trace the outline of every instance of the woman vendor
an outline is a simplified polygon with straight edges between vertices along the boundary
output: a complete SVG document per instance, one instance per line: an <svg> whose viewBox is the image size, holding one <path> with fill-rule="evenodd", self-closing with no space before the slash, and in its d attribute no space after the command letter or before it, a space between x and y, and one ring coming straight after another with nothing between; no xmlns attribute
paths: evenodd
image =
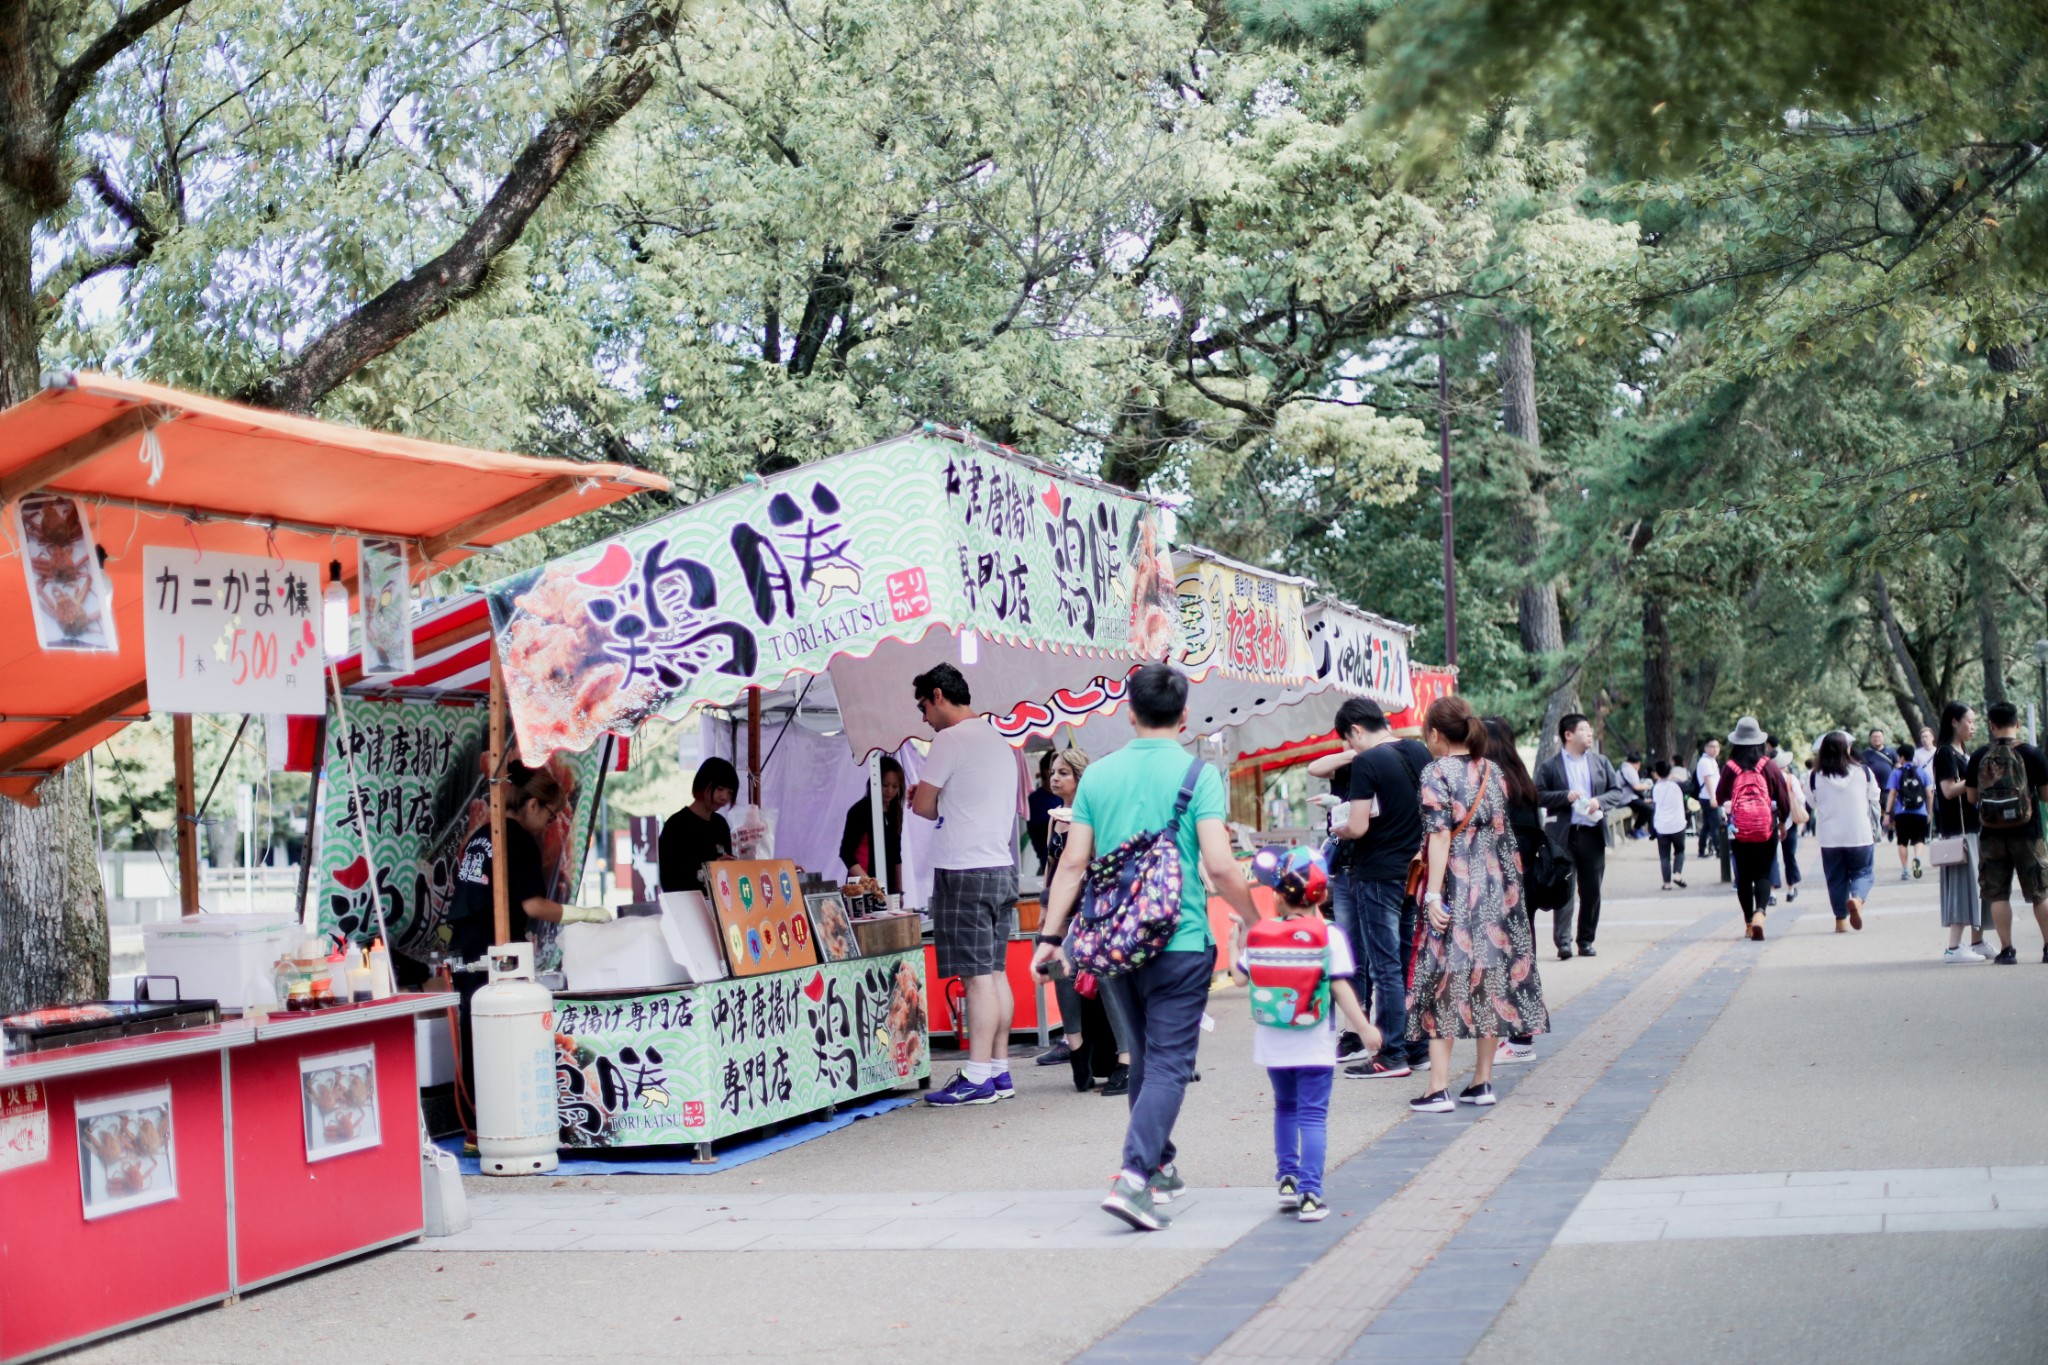
<svg viewBox="0 0 2048 1365"><path fill-rule="evenodd" d="M706 891L702 874L705 863L733 857L733 835L721 811L735 803L740 781L731 761L714 756L701 763L692 782L693 800L665 821L657 844L660 889L671 892Z"/></svg>
<svg viewBox="0 0 2048 1365"><path fill-rule="evenodd" d="M884 756L879 761L880 779L883 802L884 841L887 860L889 891L902 892L901 845L905 781L900 763L893 757ZM872 820L872 787L871 783L860 799L847 812L839 853L848 880L863 880L876 865L873 849Z"/></svg>
<svg viewBox="0 0 2048 1365"><path fill-rule="evenodd" d="M508 943L525 941L532 921L601 923L613 920L616 912L609 907L564 905L548 898L549 882L542 863L541 838L565 804L561 783L544 768L530 768L514 759L508 763L505 830L508 892ZM485 957L495 940L493 892L495 864L490 824L486 821L464 844L449 905L450 953L460 963ZM486 971L456 971L453 979L460 994L464 1081L473 1083L469 1000L487 979Z"/></svg>

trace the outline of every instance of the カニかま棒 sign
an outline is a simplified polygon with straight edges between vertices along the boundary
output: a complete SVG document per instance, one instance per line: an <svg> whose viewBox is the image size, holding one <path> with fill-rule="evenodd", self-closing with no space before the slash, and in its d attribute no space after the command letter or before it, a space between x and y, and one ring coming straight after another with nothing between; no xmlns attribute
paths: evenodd
<svg viewBox="0 0 2048 1365"><path fill-rule="evenodd" d="M323 711L322 658L316 603L320 589L316 566L309 562L195 551L178 547L144 546L143 597L144 647L149 706L153 711L176 713L258 713L316 715Z"/></svg>

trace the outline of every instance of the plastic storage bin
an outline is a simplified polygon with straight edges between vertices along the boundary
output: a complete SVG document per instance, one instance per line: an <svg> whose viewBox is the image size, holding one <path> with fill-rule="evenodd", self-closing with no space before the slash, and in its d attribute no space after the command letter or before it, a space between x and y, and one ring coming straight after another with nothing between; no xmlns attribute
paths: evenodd
<svg viewBox="0 0 2048 1365"><path fill-rule="evenodd" d="M299 924L291 915L203 914L142 926L147 974L177 977L183 999L215 999L222 1010L245 1010L256 1004L272 1011L281 1007L272 982L275 961L296 945Z"/></svg>
<svg viewBox="0 0 2048 1365"><path fill-rule="evenodd" d="M685 983L691 979L686 970L675 961L664 939L660 920L649 917L635 917L604 924L575 924L564 926L559 936L562 953L562 966L570 992L652 988Z"/></svg>

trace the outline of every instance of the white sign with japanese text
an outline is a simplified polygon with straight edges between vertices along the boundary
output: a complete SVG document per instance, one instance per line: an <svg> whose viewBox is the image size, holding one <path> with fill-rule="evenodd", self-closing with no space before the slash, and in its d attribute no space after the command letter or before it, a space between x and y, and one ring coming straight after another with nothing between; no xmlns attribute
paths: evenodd
<svg viewBox="0 0 2048 1365"><path fill-rule="evenodd" d="M41 1162L49 1156L50 1136L47 1095L39 1083L30 1083L0 1087L0 1171Z"/></svg>
<svg viewBox="0 0 2048 1365"><path fill-rule="evenodd" d="M317 566L310 562L196 551L177 547L147 546L144 551L144 636L149 705L152 711L176 713L277 713L315 716L324 712L318 610L320 582Z"/></svg>

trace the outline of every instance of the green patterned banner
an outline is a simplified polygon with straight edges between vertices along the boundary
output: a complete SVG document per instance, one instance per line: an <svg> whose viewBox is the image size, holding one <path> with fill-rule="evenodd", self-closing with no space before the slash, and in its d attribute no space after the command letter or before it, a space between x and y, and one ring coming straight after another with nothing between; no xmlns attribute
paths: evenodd
<svg viewBox="0 0 2048 1365"><path fill-rule="evenodd" d="M922 949L626 997L556 997L557 1092L562 1146L584 1148L709 1142L876 1093L909 1086L930 1074Z"/></svg>
<svg viewBox="0 0 2048 1365"><path fill-rule="evenodd" d="M751 685L771 687L792 674L821 672L835 656L865 657L886 639L916 640L935 627L974 629L994 639L1130 659L1165 657L1178 643L1178 608L1170 567L1151 504L1115 489L1059 474L997 448L927 433L838 457L746 485L491 587L488 593L520 749L531 754L588 749L605 730L626 733L650 715L678 716L696 704L730 705Z"/></svg>
<svg viewBox="0 0 2048 1365"><path fill-rule="evenodd" d="M346 748L330 702L317 823L319 927L366 942L377 935L375 896L380 896L394 950L420 959L448 942L445 911L462 845L489 817L484 775L488 725L486 707L350 699ZM543 868L553 869L550 899L574 901L573 871L582 866L590 797L602 757L602 750L554 757L550 762L569 799L542 839ZM552 925L536 926L537 960L544 971L559 964ZM366 825L371 846L365 850L362 831Z"/></svg>

